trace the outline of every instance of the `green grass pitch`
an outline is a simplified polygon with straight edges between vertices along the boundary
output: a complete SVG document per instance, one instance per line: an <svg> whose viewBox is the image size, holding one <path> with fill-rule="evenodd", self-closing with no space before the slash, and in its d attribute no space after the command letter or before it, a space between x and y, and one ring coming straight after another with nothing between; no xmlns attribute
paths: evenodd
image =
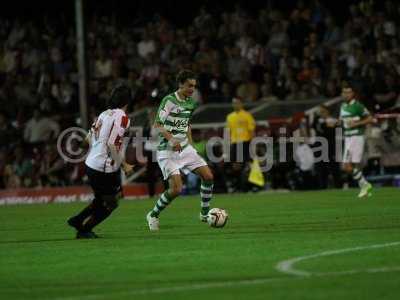
<svg viewBox="0 0 400 300"><path fill-rule="evenodd" d="M400 299L400 188L376 188L372 197L362 200L355 198L358 190L251 194L215 195L212 206L226 208L231 217L224 229L215 229L197 220L200 206L198 197L180 197L160 215L161 231L157 233L148 232L144 214L153 206L155 200L123 201L117 211L95 230L103 238L94 240L74 240L74 231L65 224L66 219L83 207L84 203L10 206L0 207L0 299L55 299L59 300L128 299L308 299ZM291 264L288 260L302 257Z"/></svg>

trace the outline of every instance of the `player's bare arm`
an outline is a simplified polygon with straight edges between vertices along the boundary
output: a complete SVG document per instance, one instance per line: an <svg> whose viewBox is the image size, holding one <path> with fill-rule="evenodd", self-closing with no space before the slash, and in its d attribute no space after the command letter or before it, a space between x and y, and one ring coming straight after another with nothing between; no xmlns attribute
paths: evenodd
<svg viewBox="0 0 400 300"><path fill-rule="evenodd" d="M369 124L373 123L373 118L372 116L368 116L358 121L350 121L349 124L349 128L354 128L362 126L365 126Z"/></svg>
<svg viewBox="0 0 400 300"><path fill-rule="evenodd" d="M125 174L128 175L132 174L134 165L130 164L125 161L123 161L121 165L121 167Z"/></svg>
<svg viewBox="0 0 400 300"><path fill-rule="evenodd" d="M84 143L82 144L90 146L91 144L91 133L92 135L91 131L89 131L84 140Z"/></svg>
<svg viewBox="0 0 400 300"><path fill-rule="evenodd" d="M121 164L123 160L123 156L122 155L119 151L116 145L112 143L108 142L107 145L111 155L112 160L118 165L120 165Z"/></svg>
<svg viewBox="0 0 400 300"><path fill-rule="evenodd" d="M107 145L110 151L111 156L114 162L118 164L121 164L121 167L125 174L128 175L132 173L134 165L127 163L123 154L115 144L109 142Z"/></svg>
<svg viewBox="0 0 400 300"><path fill-rule="evenodd" d="M153 127L159 130L159 131L168 142L175 152L176 151L182 151L182 148L178 140L174 139L172 134L167 130L164 127L161 123L155 122L153 126L155 126Z"/></svg>

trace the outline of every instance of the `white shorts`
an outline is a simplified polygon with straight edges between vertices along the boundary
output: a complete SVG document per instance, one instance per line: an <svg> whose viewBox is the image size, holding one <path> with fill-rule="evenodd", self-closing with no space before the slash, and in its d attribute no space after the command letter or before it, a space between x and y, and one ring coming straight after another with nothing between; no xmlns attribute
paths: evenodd
<svg viewBox="0 0 400 300"><path fill-rule="evenodd" d="M191 145L187 145L180 153L175 151L167 150L157 151L157 161L161 170L163 174L164 180L166 180L172 175L180 175L180 169L185 175L192 171L198 168L203 166L207 166L207 164L204 160Z"/></svg>
<svg viewBox="0 0 400 300"><path fill-rule="evenodd" d="M345 137L344 145L343 162L346 163L361 163L363 156L364 150L365 140L364 136L358 135L354 136Z"/></svg>

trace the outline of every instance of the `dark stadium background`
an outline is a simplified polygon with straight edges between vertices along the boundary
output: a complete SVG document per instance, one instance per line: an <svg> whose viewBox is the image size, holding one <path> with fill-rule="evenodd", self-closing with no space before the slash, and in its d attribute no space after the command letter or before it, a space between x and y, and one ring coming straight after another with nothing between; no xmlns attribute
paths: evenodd
<svg viewBox="0 0 400 300"><path fill-rule="evenodd" d="M289 10L296 6L298 0L286 0L282 1L270 0L263 1L257 0L253 1L235 0L211 1L213 0L179 1L168 0L160 1L147 1L143 0L129 1L117 0L113 1L99 0L101 1L89 0L85 2L86 15L99 14L109 15L112 13L118 13L118 17L131 21L135 17L138 22L151 19L157 13L169 18L173 18L175 23L182 26L186 25L196 16L197 12L201 7L206 7L211 13L220 13L224 11L233 10L236 5L239 5L248 11L254 13L271 3L277 8L283 10ZM63 14L69 21L74 22L74 1L24 1L18 0L7 3L6 8L0 10L0 16L6 17L31 18L39 20L44 16L52 17L56 18ZM357 0L331 1L322 0L321 2L326 7L341 21L345 20L348 16L348 6L353 4L361 2ZM384 6L384 1L376 1L374 5L378 9ZM306 0L303 3L308 4L314 1Z"/></svg>

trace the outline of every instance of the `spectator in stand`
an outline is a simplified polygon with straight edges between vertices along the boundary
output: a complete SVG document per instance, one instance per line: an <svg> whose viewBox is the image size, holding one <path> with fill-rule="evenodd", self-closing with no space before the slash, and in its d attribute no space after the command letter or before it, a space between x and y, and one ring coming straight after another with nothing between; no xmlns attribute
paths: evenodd
<svg viewBox="0 0 400 300"><path fill-rule="evenodd" d="M4 172L5 184L6 188L11 188L28 187L32 186L32 172L33 170L31 162L27 157L24 157L24 151L22 147L18 146L14 151L13 155L13 159L9 161L5 167Z"/></svg>
<svg viewBox="0 0 400 300"><path fill-rule="evenodd" d="M233 48L226 48L227 62L227 74L229 79L235 84L239 83L243 78L243 76L247 77L249 73L249 64L247 60L243 57L240 54L240 49L236 47L231 47Z"/></svg>
<svg viewBox="0 0 400 300"><path fill-rule="evenodd" d="M326 27L325 30L323 37L322 45L326 47L335 47L337 44L341 39L342 32L341 31L340 27L336 24L334 18L331 16L327 16L329 17L325 18L325 22L324 22Z"/></svg>
<svg viewBox="0 0 400 300"><path fill-rule="evenodd" d="M77 111L77 107L76 103L75 90L72 84L65 75L60 76L58 81L53 83L51 87L51 94L57 101L57 106L65 112L73 113L73 112Z"/></svg>
<svg viewBox="0 0 400 300"><path fill-rule="evenodd" d="M149 33L145 30L142 36L142 40L137 44L137 51L140 57L144 59L148 57L148 55L153 54L156 50L156 45L154 40L150 37Z"/></svg>
<svg viewBox="0 0 400 300"><path fill-rule="evenodd" d="M60 127L58 123L51 119L43 116L40 110L36 109L33 114L33 116L27 123L24 132L24 140L28 143L32 144L36 144L48 141L56 138L60 131Z"/></svg>
<svg viewBox="0 0 400 300"><path fill-rule="evenodd" d="M295 69L299 68L299 61L296 57L292 56L291 55L289 50L286 46L286 48L284 48L280 54L281 55L279 59L279 65L278 76L287 78L290 76L290 72L294 67Z"/></svg>
<svg viewBox="0 0 400 300"><path fill-rule="evenodd" d="M5 174L7 162L7 158L6 151L1 149L0 150L0 189L4 189L6 186L6 177L5 179L6 174Z"/></svg>
<svg viewBox="0 0 400 300"><path fill-rule="evenodd" d="M4 176L5 188L8 189L16 189L21 187L21 182L19 177L17 176L12 167L13 166L9 164L5 166L4 172Z"/></svg>
<svg viewBox="0 0 400 300"><path fill-rule="evenodd" d="M221 68L219 64L214 64L211 68L211 72L209 80L210 91L209 92L210 102L222 102L226 99L223 99L223 93L222 89L224 84L227 80L226 76L221 72Z"/></svg>
<svg viewBox="0 0 400 300"><path fill-rule="evenodd" d="M332 98L336 97L339 93L339 91L338 86L334 80L329 80L326 84L325 89L324 87L323 95L327 98Z"/></svg>
<svg viewBox="0 0 400 300"><path fill-rule="evenodd" d="M290 101L295 101L300 99L300 93L299 86L297 82L292 82L290 86L289 94L287 95L285 100Z"/></svg>
<svg viewBox="0 0 400 300"><path fill-rule="evenodd" d="M305 40L307 36L310 31L310 27L308 22L304 18L301 14L301 10L295 9L292 13L290 17L290 22L289 26L287 30L289 38L291 42L290 48L292 53L296 56L300 56L301 51L304 47Z"/></svg>
<svg viewBox="0 0 400 300"><path fill-rule="evenodd" d="M270 37L267 44L268 49L270 49L271 53L276 57L280 55L281 51L289 45L289 38L287 34L286 26L284 23L276 22L278 23L274 24L272 28L271 27Z"/></svg>
<svg viewBox="0 0 400 300"><path fill-rule="evenodd" d="M160 65L155 55L151 54L150 54L146 57L145 62L145 64L142 70L141 74L140 79L145 83L151 84L159 78L160 74Z"/></svg>
<svg viewBox="0 0 400 300"><path fill-rule="evenodd" d="M19 146L15 149L14 154L14 161L12 165L13 172L14 172L16 176L18 176L20 184L24 187L28 187L32 186L32 175L33 167L31 161L28 157L25 156L24 149L20 146Z"/></svg>
<svg viewBox="0 0 400 300"><path fill-rule="evenodd" d="M311 65L311 61L307 59L303 61L302 69L300 71L297 76L297 80L300 82L306 82L310 81L313 75L312 67Z"/></svg>
<svg viewBox="0 0 400 300"><path fill-rule="evenodd" d="M267 83L266 83L261 86L261 99L259 100L266 102L274 102L278 101L278 97L273 93L271 84Z"/></svg>
<svg viewBox="0 0 400 300"><path fill-rule="evenodd" d="M259 95L258 86L252 79L251 75L249 75L246 81L242 82L237 88L236 93L236 97L241 99L245 102L255 102L259 99Z"/></svg>
<svg viewBox="0 0 400 300"><path fill-rule="evenodd" d="M106 55L105 50L101 48L98 52L98 56L95 62L94 69L94 77L98 79L106 79L111 77L112 73L112 60Z"/></svg>
<svg viewBox="0 0 400 300"><path fill-rule="evenodd" d="M57 147L54 145L46 145L44 154L41 162L40 171L40 180L42 186L61 186L65 185L65 179L66 173L65 175L64 169L65 163L59 155L57 151Z"/></svg>
<svg viewBox="0 0 400 300"><path fill-rule="evenodd" d="M383 84L378 87L377 91L374 96L376 102L375 109L378 111L383 111L391 107L396 103L397 99L400 94L399 80L393 76L389 74L385 75Z"/></svg>
<svg viewBox="0 0 400 300"><path fill-rule="evenodd" d="M17 51L6 44L4 44L3 57L2 65L3 65L2 69L4 70L4 73L8 73L9 74L13 73L16 70L17 66L17 60L16 55L17 57Z"/></svg>
<svg viewBox="0 0 400 300"><path fill-rule="evenodd" d="M8 119L4 113L0 112L0 137L1 145L8 148L10 145L16 142L16 131L11 125L8 121Z"/></svg>

